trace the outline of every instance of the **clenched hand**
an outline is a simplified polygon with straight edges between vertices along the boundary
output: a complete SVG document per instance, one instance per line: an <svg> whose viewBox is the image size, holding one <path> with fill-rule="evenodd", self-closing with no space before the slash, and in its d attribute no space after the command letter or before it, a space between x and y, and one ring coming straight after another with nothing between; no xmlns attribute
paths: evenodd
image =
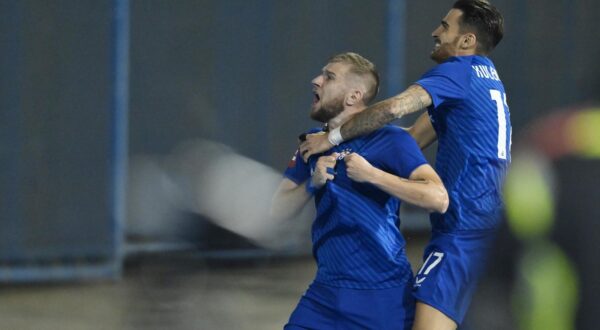
<svg viewBox="0 0 600 330"><path fill-rule="evenodd" d="M309 156L324 152L328 150L334 146L328 140L326 132L318 132L320 133L310 134L306 135L306 140L300 144L299 150L305 163L306 161L307 163Z"/></svg>
<svg viewBox="0 0 600 330"><path fill-rule="evenodd" d="M315 170L312 176L312 184L316 189L320 188L325 184L327 180L333 180L335 175L334 169L336 164L339 153L334 153L327 156L321 156L317 161Z"/></svg>
<svg viewBox="0 0 600 330"><path fill-rule="evenodd" d="M371 182L373 177L376 173L376 168L371 165L367 160L360 155L356 153L351 153L344 158L345 163L346 167L347 176L354 181L359 182Z"/></svg>

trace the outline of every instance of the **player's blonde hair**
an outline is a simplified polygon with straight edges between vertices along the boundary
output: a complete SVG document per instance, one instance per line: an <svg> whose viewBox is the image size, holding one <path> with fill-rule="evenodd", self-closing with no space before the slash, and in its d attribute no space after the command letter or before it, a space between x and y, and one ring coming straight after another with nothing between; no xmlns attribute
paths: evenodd
<svg viewBox="0 0 600 330"><path fill-rule="evenodd" d="M366 104L370 103L377 95L379 88L379 75L375 65L370 61L357 53L351 52L346 52L332 56L328 61L330 63L344 63L350 65L349 72L353 73L364 81L366 89L363 99Z"/></svg>

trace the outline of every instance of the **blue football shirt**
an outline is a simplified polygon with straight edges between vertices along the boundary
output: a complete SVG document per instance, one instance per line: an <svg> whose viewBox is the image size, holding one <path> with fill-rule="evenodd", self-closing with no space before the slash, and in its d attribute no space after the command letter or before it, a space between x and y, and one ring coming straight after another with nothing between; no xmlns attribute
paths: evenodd
<svg viewBox="0 0 600 330"><path fill-rule="evenodd" d="M313 254L317 262L318 269L315 282L338 287L357 289L375 289L396 287L404 284L412 279L412 270L404 252L405 242L399 230L400 220L398 214L401 201L370 184L354 182L347 177L345 163L342 159L337 161L335 179L328 182L314 194L317 214L312 226ZM358 153L374 166L389 173L406 178L418 167L427 162L413 138L399 127L387 126L366 136L357 138L343 143L322 154L311 156L307 165L303 162L297 151L284 175L299 185L309 179L319 157L333 153Z"/></svg>
<svg viewBox="0 0 600 330"><path fill-rule="evenodd" d="M449 195L450 203L448 210L445 214L433 213L431 216L432 228L448 232L467 230L484 230L497 228L502 208L502 185L510 163L511 125L505 90L495 67L489 58L475 55L469 56L452 57L428 71L416 83L424 88L431 96L433 103L428 109L429 116L438 138L438 147L435 168L442 179Z"/></svg>

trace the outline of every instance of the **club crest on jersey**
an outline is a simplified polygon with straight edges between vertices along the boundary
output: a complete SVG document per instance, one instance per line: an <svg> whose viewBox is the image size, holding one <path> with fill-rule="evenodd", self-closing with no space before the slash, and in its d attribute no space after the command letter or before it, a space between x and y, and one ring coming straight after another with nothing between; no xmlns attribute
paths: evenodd
<svg viewBox="0 0 600 330"><path fill-rule="evenodd" d="M348 155L352 153L352 149L351 148L347 148L345 149L339 153L339 157L338 155L337 160L342 160Z"/></svg>

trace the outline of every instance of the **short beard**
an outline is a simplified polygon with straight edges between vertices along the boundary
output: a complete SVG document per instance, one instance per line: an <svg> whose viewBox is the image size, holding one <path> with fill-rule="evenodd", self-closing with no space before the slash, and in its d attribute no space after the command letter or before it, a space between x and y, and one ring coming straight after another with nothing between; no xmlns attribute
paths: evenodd
<svg viewBox="0 0 600 330"><path fill-rule="evenodd" d="M330 120L338 116L344 110L343 99L338 99L340 100L335 100L326 105L322 105L319 109L311 113L310 117L314 120L324 123L326 123Z"/></svg>
<svg viewBox="0 0 600 330"><path fill-rule="evenodd" d="M452 44L441 44L439 48L438 48L430 54L430 58L437 63L441 63L445 61L450 57L455 55L451 55L451 47L456 45L458 42L459 37L457 37L453 40Z"/></svg>

